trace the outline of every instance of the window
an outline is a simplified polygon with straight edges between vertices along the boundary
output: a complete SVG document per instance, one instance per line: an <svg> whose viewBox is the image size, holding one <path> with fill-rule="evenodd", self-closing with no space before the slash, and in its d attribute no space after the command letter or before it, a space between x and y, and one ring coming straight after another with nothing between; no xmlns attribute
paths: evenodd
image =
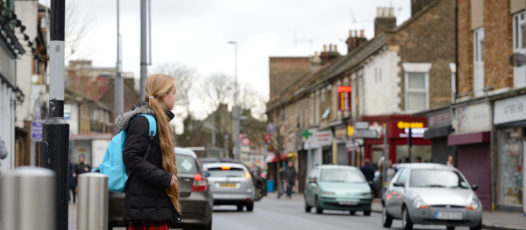
<svg viewBox="0 0 526 230"><path fill-rule="evenodd" d="M419 111L429 109L429 72L431 68L431 63L403 63L403 67L405 72L405 111Z"/></svg>
<svg viewBox="0 0 526 230"><path fill-rule="evenodd" d="M402 172L401 170L400 174L397 179L397 183L403 183L405 186L406 182L407 182L409 169L402 169Z"/></svg>
<svg viewBox="0 0 526 230"><path fill-rule="evenodd" d="M484 32L482 27L473 31L473 42L474 72L474 92L475 96L479 96L483 95L484 83L484 59L483 55L484 51L483 49L484 45Z"/></svg>
<svg viewBox="0 0 526 230"><path fill-rule="evenodd" d="M513 52L515 53L526 54L525 43L524 39L525 25L525 12L523 11L513 15ZM518 67L515 67L513 72L514 76L514 83L513 87L517 88L520 87L526 86L526 66L522 66Z"/></svg>

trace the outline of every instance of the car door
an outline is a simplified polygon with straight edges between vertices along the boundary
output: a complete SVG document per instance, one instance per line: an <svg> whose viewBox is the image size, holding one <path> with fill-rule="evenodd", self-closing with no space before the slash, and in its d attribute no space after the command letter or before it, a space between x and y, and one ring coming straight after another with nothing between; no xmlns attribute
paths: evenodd
<svg viewBox="0 0 526 230"><path fill-rule="evenodd" d="M318 168L315 168L311 173L307 179L307 184L306 188L305 197L307 201L307 204L314 206L314 198L315 190L317 186L317 184L312 181L313 178L317 178L317 174Z"/></svg>
<svg viewBox="0 0 526 230"><path fill-rule="evenodd" d="M407 183L408 181L409 170L408 168L404 168L400 173L396 181L392 184L389 195L391 196L388 208L389 213L393 216L399 218L403 217L402 216L402 212L403 200L405 195Z"/></svg>

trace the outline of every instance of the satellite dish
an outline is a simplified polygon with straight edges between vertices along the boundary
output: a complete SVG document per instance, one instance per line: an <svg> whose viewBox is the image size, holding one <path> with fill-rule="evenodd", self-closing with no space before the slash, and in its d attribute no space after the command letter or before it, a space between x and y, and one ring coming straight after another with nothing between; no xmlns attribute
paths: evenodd
<svg viewBox="0 0 526 230"><path fill-rule="evenodd" d="M512 66L517 67L518 67L522 66L526 64L526 55L519 53L513 53L513 54L509 56L509 62Z"/></svg>

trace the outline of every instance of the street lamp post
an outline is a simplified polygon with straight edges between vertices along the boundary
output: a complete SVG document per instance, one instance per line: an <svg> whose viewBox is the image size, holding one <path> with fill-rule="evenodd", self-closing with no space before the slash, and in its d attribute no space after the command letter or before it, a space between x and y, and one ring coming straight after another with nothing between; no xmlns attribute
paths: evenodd
<svg viewBox="0 0 526 230"><path fill-rule="evenodd" d="M234 81L234 96L233 117L233 129L234 151L234 155L237 160L241 159L240 158L240 150L239 131L240 127L239 120L239 109L237 103L238 92L237 87L237 42L235 41L229 41L228 44L234 45L235 51L235 60Z"/></svg>

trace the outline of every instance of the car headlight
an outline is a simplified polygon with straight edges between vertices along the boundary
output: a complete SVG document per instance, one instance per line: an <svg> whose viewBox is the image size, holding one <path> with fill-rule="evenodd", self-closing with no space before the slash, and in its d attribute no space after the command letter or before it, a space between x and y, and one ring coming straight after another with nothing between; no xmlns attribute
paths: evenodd
<svg viewBox="0 0 526 230"><path fill-rule="evenodd" d="M334 192L330 191L324 191L323 190L322 195L330 196L334 196L336 194Z"/></svg>
<svg viewBox="0 0 526 230"><path fill-rule="evenodd" d="M359 194L362 195L360 196L367 198L371 198L371 193L369 192L364 192Z"/></svg>
<svg viewBox="0 0 526 230"><path fill-rule="evenodd" d="M429 207L419 195L418 197L416 197L413 201L413 206L416 208L420 208L422 209L429 208Z"/></svg>
<svg viewBox="0 0 526 230"><path fill-rule="evenodd" d="M476 210L480 208L481 206L480 201L477 199L472 199L472 200L469 206L468 205L468 210Z"/></svg>

